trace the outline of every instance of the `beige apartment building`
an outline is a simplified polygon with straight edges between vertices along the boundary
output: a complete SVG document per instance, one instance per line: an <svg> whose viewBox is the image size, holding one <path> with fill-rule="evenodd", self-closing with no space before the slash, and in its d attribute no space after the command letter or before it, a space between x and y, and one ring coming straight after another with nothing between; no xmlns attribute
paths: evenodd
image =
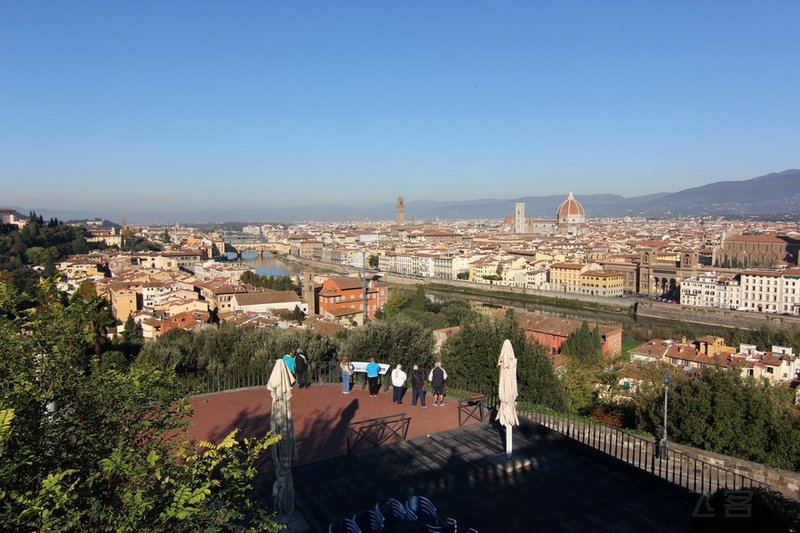
<svg viewBox="0 0 800 533"><path fill-rule="evenodd" d="M130 258L134 264L146 269L171 270L175 271L183 268L187 268L201 261L203 256L200 252L188 251L178 251L176 252L169 252L149 253L135 254Z"/></svg>
<svg viewBox="0 0 800 533"><path fill-rule="evenodd" d="M625 278L624 274L617 272L610 272L589 270L580 275L579 280L580 284L578 292L589 295L608 297L621 297L623 294Z"/></svg>
<svg viewBox="0 0 800 533"><path fill-rule="evenodd" d="M581 277L585 272L602 270L601 266L597 264L569 263L554 263L550 266L549 281L550 291L567 292L571 292L575 293L580 292L581 281Z"/></svg>
<svg viewBox="0 0 800 533"><path fill-rule="evenodd" d="M693 342L683 339L679 342L671 340L653 339L629 351L632 362L649 363L664 363L690 371L714 367L729 368L735 371L744 378L751 377L758 380L764 379L771 383L786 382L796 379L800 368L797 357L791 347L772 346L770 352L762 352L757 350L755 345L741 344L738 349L726 346L722 338L707 336Z"/></svg>
<svg viewBox="0 0 800 533"><path fill-rule="evenodd" d="M119 284L109 286L108 293L113 315L117 320L124 321L130 316L136 313L137 309L137 291L127 285Z"/></svg>

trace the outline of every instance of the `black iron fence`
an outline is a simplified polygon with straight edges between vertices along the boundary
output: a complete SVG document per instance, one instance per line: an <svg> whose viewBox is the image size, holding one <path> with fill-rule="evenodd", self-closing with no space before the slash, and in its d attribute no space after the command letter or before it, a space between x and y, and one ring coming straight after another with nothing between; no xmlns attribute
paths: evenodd
<svg viewBox="0 0 800 533"><path fill-rule="evenodd" d="M706 462L691 455L673 448L663 446L658 442L592 421L555 413L528 411L524 411L520 415L576 441L693 492L703 494L711 494L720 489L741 490L761 487L766 488L766 484L731 470Z"/></svg>
<svg viewBox="0 0 800 533"><path fill-rule="evenodd" d="M193 393L200 394L215 393L238 389L266 386L273 368L272 366L266 367L255 367L245 366L216 370L208 370L203 372L184 374L182 377L187 386ZM341 371L338 361L311 362L307 371L310 384L336 384L341 383ZM362 372L352 375L353 386L366 387L366 376ZM388 376L381 376L383 387L388 389L389 381Z"/></svg>

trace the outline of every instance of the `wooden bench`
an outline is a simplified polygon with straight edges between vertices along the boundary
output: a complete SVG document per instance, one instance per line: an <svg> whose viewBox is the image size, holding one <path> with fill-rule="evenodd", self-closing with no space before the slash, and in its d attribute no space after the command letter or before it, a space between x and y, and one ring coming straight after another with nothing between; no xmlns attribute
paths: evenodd
<svg viewBox="0 0 800 533"><path fill-rule="evenodd" d="M405 440L411 419L404 413L400 413L351 423L347 441L347 452L350 453L359 449L378 447L389 441L395 442Z"/></svg>
<svg viewBox="0 0 800 533"><path fill-rule="evenodd" d="M483 422L488 413L485 408L485 402L486 395L482 393L475 393L464 399L458 401L458 409L459 427L462 427L471 419L475 420L479 422Z"/></svg>

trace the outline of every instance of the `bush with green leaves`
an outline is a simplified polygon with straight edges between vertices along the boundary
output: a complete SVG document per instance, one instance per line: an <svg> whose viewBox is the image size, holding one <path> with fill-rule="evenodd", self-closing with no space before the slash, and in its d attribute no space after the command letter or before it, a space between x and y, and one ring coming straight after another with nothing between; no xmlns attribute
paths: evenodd
<svg viewBox="0 0 800 533"><path fill-rule="evenodd" d="M421 324L401 315L392 319L370 322L364 327L349 331L343 343L342 353L347 355L352 360L366 360L373 355L379 363L386 363L392 365L401 364L408 372L415 363L423 369L432 367L433 361L434 341L432 332Z"/></svg>
<svg viewBox="0 0 800 533"><path fill-rule="evenodd" d="M513 311L508 311L505 317L498 320L482 318L463 326L444 343L440 356L445 368L459 383L482 391L497 390L499 377L498 360L503 341L508 338L511 342L517 359L517 375L519 399L558 409L564 409L566 400L564 388L554 372L550 361L545 354L544 348L534 341L527 338Z"/></svg>
<svg viewBox="0 0 800 533"><path fill-rule="evenodd" d="M238 442L232 433L220 443L191 443L184 432L190 410L172 373L143 365L128 372L101 363L96 352L92 317L81 314L94 308L63 302L48 279L39 282L35 308L18 311L19 294L7 284L0 284L0 521L4 529L14 531L150 531L154 530L195 531L278 530L262 503L253 500L251 491L257 471L255 462L278 437L270 436Z"/></svg>
<svg viewBox="0 0 800 533"><path fill-rule="evenodd" d="M800 470L800 419L794 403L794 391L783 385L772 385L749 378L743 379L734 371L722 369L706 369L696 375L676 376L670 384L668 414L668 437L678 442L713 452L734 456L788 470ZM638 399L638 413L640 428L658 435L662 433L664 406L664 387L656 387L643 392Z"/></svg>
<svg viewBox="0 0 800 533"><path fill-rule="evenodd" d="M146 344L140 353L135 365L154 365L161 368L172 369L179 375L188 375L207 372L240 371L245 372L270 371L276 359L287 353L293 354L297 348L302 348L312 366L336 359L338 348L337 341L319 333L303 329L255 328L238 328L224 323L218 328L210 328L197 332L172 330L153 342Z"/></svg>

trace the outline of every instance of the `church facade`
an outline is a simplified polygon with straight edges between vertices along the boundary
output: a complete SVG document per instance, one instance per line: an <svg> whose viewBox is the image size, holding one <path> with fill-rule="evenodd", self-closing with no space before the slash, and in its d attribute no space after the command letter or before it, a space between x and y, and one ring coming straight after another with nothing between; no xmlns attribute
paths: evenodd
<svg viewBox="0 0 800 533"><path fill-rule="evenodd" d="M586 216L584 208L574 197L571 191L566 199L561 203L556 213L556 219L525 218L525 203L516 203L514 216L512 225L514 233L538 235L578 235L584 233L586 229Z"/></svg>

